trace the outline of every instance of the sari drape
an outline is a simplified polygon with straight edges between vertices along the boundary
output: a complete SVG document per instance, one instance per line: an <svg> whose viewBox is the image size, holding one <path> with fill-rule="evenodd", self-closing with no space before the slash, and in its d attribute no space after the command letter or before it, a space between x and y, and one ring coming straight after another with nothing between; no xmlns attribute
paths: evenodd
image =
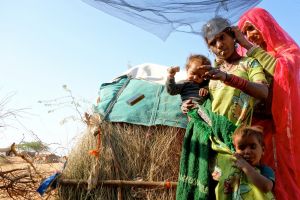
<svg viewBox="0 0 300 200"><path fill-rule="evenodd" d="M259 8L253 8L246 12L240 19L238 25L241 30L247 21L254 25L261 33L266 44L266 51L277 59L273 79L273 87L272 110L273 122L269 120L253 122L264 126L267 131L265 131L265 137L264 141L266 146L265 153L265 158L266 164L272 166L275 171L276 176L275 191L277 199L300 199L300 146L297 144L300 139L300 66L300 50L297 44L266 10Z"/></svg>

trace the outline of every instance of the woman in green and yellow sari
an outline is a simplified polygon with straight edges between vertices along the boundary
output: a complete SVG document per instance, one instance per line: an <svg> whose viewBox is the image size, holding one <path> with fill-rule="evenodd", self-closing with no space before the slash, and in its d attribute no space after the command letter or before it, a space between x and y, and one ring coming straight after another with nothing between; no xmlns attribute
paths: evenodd
<svg viewBox="0 0 300 200"><path fill-rule="evenodd" d="M213 69L209 66L204 66L208 71L205 76L210 81L209 86L210 100L204 105L191 110L195 106L191 100L182 105L183 112L188 112L190 119L184 140L180 165L179 182L177 189L177 199L214 199L214 183L211 177L211 173L208 162L215 154L220 153L211 149L212 144L209 138L222 143L233 153L234 151L231 136L236 127L242 124L251 125L253 110L256 99L266 99L268 95L268 88L266 79L261 65L256 59L249 57L243 57L238 54L235 47L236 43L234 33L231 28L230 24L225 18L216 17L207 22L203 27L202 32L209 49L216 55L216 65ZM234 198L229 195L228 198Z"/></svg>

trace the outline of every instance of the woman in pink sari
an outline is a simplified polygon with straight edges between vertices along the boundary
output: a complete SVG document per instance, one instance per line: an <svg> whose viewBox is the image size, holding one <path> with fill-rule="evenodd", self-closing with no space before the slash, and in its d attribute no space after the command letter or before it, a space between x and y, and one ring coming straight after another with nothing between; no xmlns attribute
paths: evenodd
<svg viewBox="0 0 300 200"><path fill-rule="evenodd" d="M270 95L269 101L271 117L254 116L253 124L261 124L264 128L266 133L264 137L265 145L264 162L275 170L276 176L275 190L276 198L280 200L291 199L300 199L300 50L296 42L292 39L266 10L259 8L253 8L244 14L240 19L238 25L241 32L236 29L235 33L237 40L242 41L242 32L251 43L245 40L242 45L247 51L247 55L256 58L263 66L272 91Z"/></svg>

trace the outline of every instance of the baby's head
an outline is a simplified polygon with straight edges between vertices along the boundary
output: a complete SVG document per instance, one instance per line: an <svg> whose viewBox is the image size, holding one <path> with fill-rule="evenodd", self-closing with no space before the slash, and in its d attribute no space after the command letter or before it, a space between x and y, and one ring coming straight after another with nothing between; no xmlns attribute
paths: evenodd
<svg viewBox="0 0 300 200"><path fill-rule="evenodd" d="M260 164L260 161L262 156L264 152L263 133L262 127L258 126L242 126L238 128L235 131L232 136L233 142L236 152L242 156L245 160L249 162L252 166L256 166Z"/></svg>
<svg viewBox="0 0 300 200"><path fill-rule="evenodd" d="M199 83L203 82L204 79L202 77L207 71L207 69L203 69L203 66L211 65L211 64L210 60L206 57L202 55L198 54L191 54L187 59L186 65L187 75L187 79L194 82Z"/></svg>

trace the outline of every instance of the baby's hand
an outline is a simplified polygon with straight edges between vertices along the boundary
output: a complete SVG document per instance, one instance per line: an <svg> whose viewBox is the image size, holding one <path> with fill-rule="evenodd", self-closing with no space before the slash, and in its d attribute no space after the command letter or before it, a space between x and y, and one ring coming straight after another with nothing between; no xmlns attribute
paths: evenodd
<svg viewBox="0 0 300 200"><path fill-rule="evenodd" d="M204 88L200 88L199 92L199 96L206 96L208 93L208 89Z"/></svg>
<svg viewBox="0 0 300 200"><path fill-rule="evenodd" d="M178 66L173 66L167 69L168 75L169 77L173 78L174 77L176 73L180 71L180 67Z"/></svg>
<svg viewBox="0 0 300 200"><path fill-rule="evenodd" d="M185 101L184 101L181 106L181 111L185 114L187 113L192 109L196 107L196 104L191 100L193 99L189 99Z"/></svg>

